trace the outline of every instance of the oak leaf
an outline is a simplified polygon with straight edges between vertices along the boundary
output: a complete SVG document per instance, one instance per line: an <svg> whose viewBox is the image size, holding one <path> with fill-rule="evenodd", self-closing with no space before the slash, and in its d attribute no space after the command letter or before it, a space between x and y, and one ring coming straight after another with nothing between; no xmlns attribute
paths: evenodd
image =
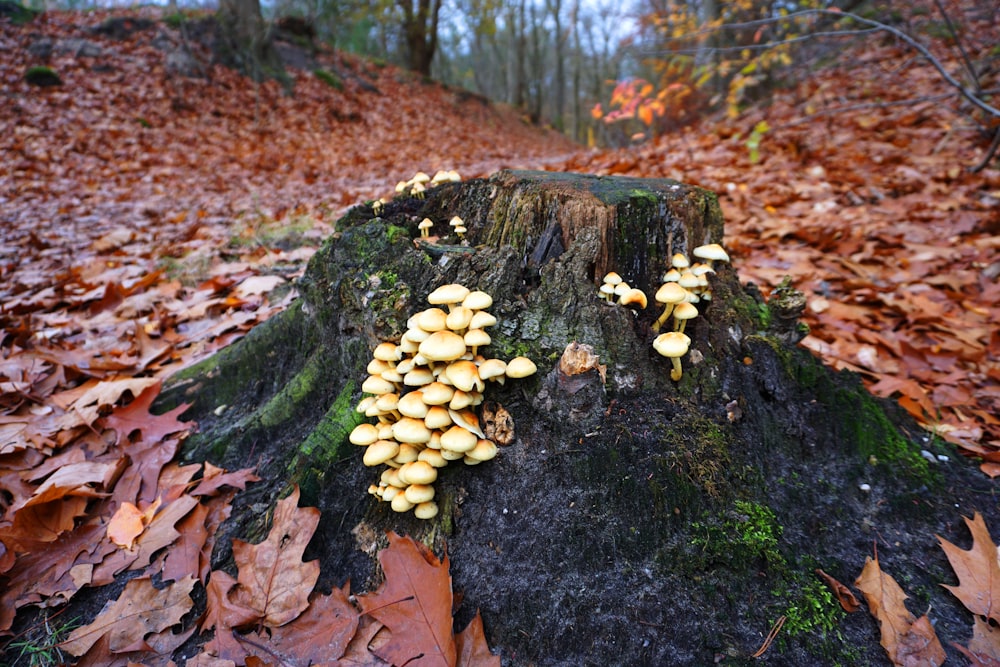
<svg viewBox="0 0 1000 667"><path fill-rule="evenodd" d="M143 389L127 406L115 408L104 422L107 427L113 429L117 436L117 443L127 442L132 433L140 432L143 440L147 442L159 442L171 434L192 429L194 422L183 422L177 419L191 404L183 404L161 415L154 415L148 412L154 400L160 393L161 383L157 381Z"/></svg>
<svg viewBox="0 0 1000 667"><path fill-rule="evenodd" d="M108 537L113 543L126 549L131 549L135 540L145 529L148 522L158 506L159 502L149 508L144 512L131 502L124 502L116 511L108 523L107 531Z"/></svg>
<svg viewBox="0 0 1000 667"><path fill-rule="evenodd" d="M393 664L417 667L452 667L456 660L456 646L453 633L451 580L447 555L440 561L425 546L391 531L388 535L390 546L379 553L378 557L386 578L381 587L374 593L358 597L363 612L384 624L391 632L390 640L372 651L379 657Z"/></svg>
<svg viewBox="0 0 1000 667"><path fill-rule="evenodd" d="M959 580L959 586L943 585L949 590L973 613L1000 622L1000 569L997 547L992 541L982 516L977 511L972 519L964 518L973 538L972 549L964 550L938 536L938 540Z"/></svg>
<svg viewBox="0 0 1000 667"><path fill-rule="evenodd" d="M972 638L966 648L953 642L952 645L970 661L972 667L1000 667L1000 629L994 628L982 616L977 616L974 621Z"/></svg>
<svg viewBox="0 0 1000 667"><path fill-rule="evenodd" d="M864 595L872 615L880 622L881 642L893 664L902 667L937 667L945 661L945 653L926 615L917 620L906 608L904 602L907 596L892 577L881 571L877 558L868 558L861 574L855 583Z"/></svg>
<svg viewBox="0 0 1000 667"><path fill-rule="evenodd" d="M501 659L491 653L485 638L482 618L478 611L475 616L461 633L456 636L457 656L457 667L501 667Z"/></svg>
<svg viewBox="0 0 1000 667"><path fill-rule="evenodd" d="M194 606L190 594L196 580L192 575L161 590L156 589L149 578L140 578L129 581L117 600L107 606L92 623L74 630L68 639L60 645L61 649L75 656L80 656L87 652L94 643L104 636L108 636L110 652L139 651L145 644L144 639L148 634L157 633L177 623Z"/></svg>

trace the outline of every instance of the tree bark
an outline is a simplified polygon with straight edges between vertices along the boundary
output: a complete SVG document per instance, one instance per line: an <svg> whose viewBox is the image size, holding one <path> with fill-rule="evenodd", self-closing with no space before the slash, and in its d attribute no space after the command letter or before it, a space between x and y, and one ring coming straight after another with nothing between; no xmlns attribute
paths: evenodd
<svg viewBox="0 0 1000 667"><path fill-rule="evenodd" d="M220 30L220 43L216 49L219 59L225 64L235 68L258 81L270 78L282 78L284 74L283 64L273 45L268 27L262 16L259 0L221 0L217 14Z"/></svg>
<svg viewBox="0 0 1000 667"><path fill-rule="evenodd" d="M310 552L322 562L321 588L350 580L360 590L378 580L373 554L390 528L449 551L455 588L463 593L459 627L481 609L489 642L508 665L709 664L748 661L778 617L787 620L769 655L783 664L884 663L877 627L867 613L845 615L813 573L817 567L850 584L877 542L883 567L906 577L908 591L920 591L920 608L931 605L940 636L964 641L971 618L940 584L954 581L934 534L967 544L960 517L980 510L992 526L1000 516L987 481L962 461L930 463L919 451L934 448L914 425L868 394L854 375L832 372L799 346L802 295L788 287L767 304L755 289L741 286L732 267L717 264L710 302L686 329L693 341L679 383L670 380L670 363L651 349L657 305L636 312L601 300L596 290L609 269L652 296L672 254L724 239L721 212L713 193L671 181L503 171L489 179L435 187L425 199L397 198L377 218L367 205L352 209L308 267L297 304L215 357L175 377L161 399L162 408L189 400L201 431L190 439L184 457L238 468L254 462L265 480L239 495L232 519L217 540L216 563L230 558L228 537L261 534L264 509L295 483L303 489L302 504L318 505L324 514ZM347 442L373 347L398 338L433 288L455 281L491 293L496 324L486 355L507 360L520 353L536 361L538 375L488 390L490 410L510 413L515 435L495 460L473 467L448 465L435 484L441 513L430 522L394 512L365 492L380 473L361 464L361 450ZM429 216L443 237L453 214L466 220L468 244L419 242L418 221ZM588 345L602 365L572 369L560 361L571 344Z"/></svg>
<svg viewBox="0 0 1000 667"><path fill-rule="evenodd" d="M437 47L437 35L439 18L441 6L441 0L397 0L404 13L403 34L409 54L410 68L414 71L424 76L430 76L432 63Z"/></svg>

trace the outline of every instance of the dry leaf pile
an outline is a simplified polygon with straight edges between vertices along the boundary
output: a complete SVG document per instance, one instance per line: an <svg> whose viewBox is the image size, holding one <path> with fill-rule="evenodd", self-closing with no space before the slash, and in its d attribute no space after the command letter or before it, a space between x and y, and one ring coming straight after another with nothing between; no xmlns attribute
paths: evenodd
<svg viewBox="0 0 1000 667"><path fill-rule="evenodd" d="M833 367L858 371L875 394L894 397L931 431L984 459L983 471L992 476L1000 474L1000 280L1000 170L997 163L975 175L967 170L980 162L990 142L968 119L950 112L943 96L950 92L935 71L899 46L867 41L847 67L830 69L787 92L777 93L771 105L731 121L717 119L624 151L595 153L565 162L565 169L647 177L670 177L717 191L726 221L726 245L742 278L770 291L787 275L809 297L805 319L812 331L803 343ZM760 142L760 163L752 163L747 139L760 120L771 126ZM1000 25L977 26L1000 37Z"/></svg>

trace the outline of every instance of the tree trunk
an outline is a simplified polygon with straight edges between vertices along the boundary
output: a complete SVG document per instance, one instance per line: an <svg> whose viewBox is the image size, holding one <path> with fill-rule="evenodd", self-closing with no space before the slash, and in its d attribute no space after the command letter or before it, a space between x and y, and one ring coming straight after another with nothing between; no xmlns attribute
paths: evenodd
<svg viewBox="0 0 1000 667"><path fill-rule="evenodd" d="M981 511L992 526L1000 516L986 480L962 461L931 463L919 453L923 434L867 393L855 375L833 372L792 342L803 334L795 318L805 304L800 294L786 288L767 304L724 263L710 280L713 297L686 329L693 342L678 383L670 379L670 362L651 349L657 305L637 312L599 299L601 278L612 269L652 298L673 253L724 240L720 209L713 193L671 181L503 171L490 179L438 186L423 200L399 197L376 218L368 206L352 208L308 266L297 304L222 353L175 377L162 399L163 407L190 400L201 431L190 440L184 457L234 467L255 463L265 480L242 494L217 543L216 563L230 557L228 537L261 534L266 507L296 483L304 489L301 503L319 506L324 514L310 553L321 559L326 589L349 578L359 591L378 579L372 554L389 528L440 547L447 541L454 585L464 596L458 616L459 628L480 608L489 642L508 665L623 665L740 663L749 659L779 616L788 619L769 655L782 664L884 664L876 624L866 613L845 615L813 573L818 567L851 584L877 540L883 567L906 577L908 591L921 591L913 611L931 604L940 636L964 640L971 619L939 584L954 582L933 534L967 543L960 515ZM489 410L509 412L515 435L495 460L473 467L450 464L435 483L441 513L429 522L393 512L366 492L380 472L362 465L360 449L347 441L374 346L397 339L433 289L455 281L493 295L490 357L528 356L537 363L537 375L488 389ZM453 214L466 220L468 244L418 243L417 222L428 216L443 237ZM589 345L601 365L571 367L561 360L571 344Z"/></svg>
<svg viewBox="0 0 1000 667"><path fill-rule="evenodd" d="M441 6L441 0L416 0L416 7L413 0L397 0L404 12L403 33L409 54L410 68L421 75L429 77L431 73L431 67L437 46L437 34L439 17Z"/></svg>
<svg viewBox="0 0 1000 667"><path fill-rule="evenodd" d="M284 78L284 70L280 57L275 49L266 23L263 19L259 0L221 0L217 14L220 28L220 42L217 46L216 51L221 62L237 69L257 81L270 78Z"/></svg>

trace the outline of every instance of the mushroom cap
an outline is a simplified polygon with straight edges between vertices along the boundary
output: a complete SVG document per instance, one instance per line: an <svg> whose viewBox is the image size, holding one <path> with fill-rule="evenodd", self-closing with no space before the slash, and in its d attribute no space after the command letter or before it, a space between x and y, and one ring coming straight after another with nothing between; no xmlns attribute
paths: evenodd
<svg viewBox="0 0 1000 667"><path fill-rule="evenodd" d="M440 468L447 465L447 460L442 455L440 451L436 449L427 448L422 450L418 456L418 461L422 461L426 462L435 468Z"/></svg>
<svg viewBox="0 0 1000 667"><path fill-rule="evenodd" d="M710 265L699 262L690 267L690 270L692 273L700 278L709 273L717 273Z"/></svg>
<svg viewBox="0 0 1000 667"><path fill-rule="evenodd" d="M375 404L376 408L383 412L390 412L397 409L398 402L399 398L398 394L392 393L387 393L379 396Z"/></svg>
<svg viewBox="0 0 1000 667"><path fill-rule="evenodd" d="M422 444L430 441L431 433L422 420L410 417L403 417L392 424L392 431L394 439L401 443Z"/></svg>
<svg viewBox="0 0 1000 667"><path fill-rule="evenodd" d="M378 440L378 429L373 424L367 423L362 423L355 427L350 434L349 441L353 444L363 446L369 445Z"/></svg>
<svg viewBox="0 0 1000 667"><path fill-rule="evenodd" d="M407 501L415 505L433 500L435 493L434 487L429 484L410 484L404 492Z"/></svg>
<svg viewBox="0 0 1000 667"><path fill-rule="evenodd" d="M687 353L690 345L690 338L685 334L678 332L670 332L659 335L653 342L653 346L656 351L663 356L669 358L680 357Z"/></svg>
<svg viewBox="0 0 1000 667"><path fill-rule="evenodd" d="M435 377L432 371L425 367L416 367L404 375L403 380L403 385L414 387L423 386L433 382Z"/></svg>
<svg viewBox="0 0 1000 667"><path fill-rule="evenodd" d="M673 312L673 316L677 319L684 320L692 319L698 316L698 310L694 305L688 302L682 302L676 306Z"/></svg>
<svg viewBox="0 0 1000 667"><path fill-rule="evenodd" d="M445 370L445 374L447 377L457 389L467 392L472 391L480 380L478 373L478 369L472 361L460 360L450 363Z"/></svg>
<svg viewBox="0 0 1000 667"><path fill-rule="evenodd" d="M599 289L599 293L609 299L614 295L615 291L615 287L609 283L603 283Z"/></svg>
<svg viewBox="0 0 1000 667"><path fill-rule="evenodd" d="M388 362L393 361L397 361L401 358L402 354L397 345L389 342L382 342L373 350L373 357L376 359Z"/></svg>
<svg viewBox="0 0 1000 667"><path fill-rule="evenodd" d="M434 430L446 428L451 426L453 422L448 409L441 405L437 405L426 408L426 413L423 418L424 422L428 429Z"/></svg>
<svg viewBox="0 0 1000 667"><path fill-rule="evenodd" d="M447 403L452 399L455 390L451 387L440 382L433 382L423 386L421 390L424 402L428 405L443 405Z"/></svg>
<svg viewBox="0 0 1000 667"><path fill-rule="evenodd" d="M482 310L491 307L493 303L492 297L487 293L481 290L477 290L469 293L462 302L462 306L475 310Z"/></svg>
<svg viewBox="0 0 1000 667"><path fill-rule="evenodd" d="M420 450L415 445L408 443L401 443L397 454L389 463L393 461L398 464L403 465L417 461Z"/></svg>
<svg viewBox="0 0 1000 667"><path fill-rule="evenodd" d="M463 338L466 345L470 347L478 347L488 345L491 343L491 337L484 329L469 329L465 334Z"/></svg>
<svg viewBox="0 0 1000 667"><path fill-rule="evenodd" d="M487 359L480 364L478 368L479 377L484 380L505 376L507 363L499 359Z"/></svg>
<svg viewBox="0 0 1000 667"><path fill-rule="evenodd" d="M470 292L468 288L456 283L443 285L439 287L430 293L427 298L428 302L434 305L461 303Z"/></svg>
<svg viewBox="0 0 1000 667"><path fill-rule="evenodd" d="M663 275L662 280L664 282L677 282L679 279L681 274L676 268L672 268Z"/></svg>
<svg viewBox="0 0 1000 667"><path fill-rule="evenodd" d="M690 271L684 271L682 274L677 284L686 289L690 290L699 286L699 279Z"/></svg>
<svg viewBox="0 0 1000 667"><path fill-rule="evenodd" d="M505 376L515 379L527 377L537 372L537 368L534 362L526 357L520 356L508 361Z"/></svg>
<svg viewBox="0 0 1000 667"><path fill-rule="evenodd" d="M405 496L405 492L403 493L397 493L392 499L390 503L391 508L395 511L401 513L408 511L414 507L414 504L408 501Z"/></svg>
<svg viewBox="0 0 1000 667"><path fill-rule="evenodd" d="M693 250L693 255L699 258L708 260L729 262L730 258L721 245L715 243L699 246Z"/></svg>
<svg viewBox="0 0 1000 667"><path fill-rule="evenodd" d="M463 234L467 232L467 228L463 225L459 225L454 228L455 232L460 235Z"/></svg>
<svg viewBox="0 0 1000 667"><path fill-rule="evenodd" d="M385 361L373 358L366 367L366 371L371 375L380 376L384 371L388 370L392 367Z"/></svg>
<svg viewBox="0 0 1000 667"><path fill-rule="evenodd" d="M603 281L605 284L609 284L613 286L620 284L623 280L620 275L613 271L608 273L604 276Z"/></svg>
<svg viewBox="0 0 1000 667"><path fill-rule="evenodd" d="M452 227L464 226L464 222L462 218L456 215L452 217L448 224Z"/></svg>
<svg viewBox="0 0 1000 667"><path fill-rule="evenodd" d="M479 425L478 417L470 410L459 410L449 409L450 417L454 424L467 430L481 438L486 438Z"/></svg>
<svg viewBox="0 0 1000 667"><path fill-rule="evenodd" d="M432 501L428 501L417 505L414 509L414 516L420 519L427 520L435 517L438 513L439 509L436 503Z"/></svg>
<svg viewBox="0 0 1000 667"><path fill-rule="evenodd" d="M377 395L392 393L395 389L395 385L379 376L369 376L363 383L361 388L362 392Z"/></svg>
<svg viewBox="0 0 1000 667"><path fill-rule="evenodd" d="M433 307L423 310L418 314L416 323L420 329L426 332L432 333L443 330L447 328L447 319L448 315L442 309Z"/></svg>
<svg viewBox="0 0 1000 667"><path fill-rule="evenodd" d="M453 308L446 318L446 325L449 330L456 331L464 331L468 326L474 315L474 311L468 307L462 306L458 306Z"/></svg>
<svg viewBox="0 0 1000 667"><path fill-rule="evenodd" d="M641 310L647 308L648 301L644 292L640 289L636 288L632 288L620 297L619 304L627 306L632 305L638 306Z"/></svg>
<svg viewBox="0 0 1000 667"><path fill-rule="evenodd" d="M490 326L493 326L498 322L495 316L485 311L477 311L468 325L470 329L483 329Z"/></svg>
<svg viewBox="0 0 1000 667"><path fill-rule="evenodd" d="M496 457L498 450L497 445L490 440L481 438L477 442L476 446L465 454L466 459L470 458L480 462L491 460Z"/></svg>
<svg viewBox="0 0 1000 667"><path fill-rule="evenodd" d="M687 295L687 291L677 283L673 282L667 282L660 287L653 298L659 303L666 304L675 304L684 301Z"/></svg>
<svg viewBox="0 0 1000 667"><path fill-rule="evenodd" d="M476 392L467 392L460 389L457 389L448 405L450 410L461 410L475 404L476 403L475 398Z"/></svg>
<svg viewBox="0 0 1000 667"><path fill-rule="evenodd" d="M426 461L418 460L405 464L398 469L399 480L406 484L431 484L437 479L438 473L436 468Z"/></svg>
<svg viewBox="0 0 1000 667"><path fill-rule="evenodd" d="M423 400L423 395L421 391L417 390L405 394L400 398L397 404L397 409L402 416L418 419L424 419L428 412L428 406Z"/></svg>
<svg viewBox="0 0 1000 667"><path fill-rule="evenodd" d="M445 330L435 332L419 345L418 352L430 361L449 361L457 359L466 352L466 345L462 337L450 331Z"/></svg>
<svg viewBox="0 0 1000 667"><path fill-rule="evenodd" d="M684 269L690 266L690 262L684 254L680 253L676 253L672 256L671 265L675 268L680 269Z"/></svg>
<svg viewBox="0 0 1000 667"><path fill-rule="evenodd" d="M356 408L356 412L362 414L366 414L368 409L373 406L378 397L373 396L369 396L362 399L359 403Z"/></svg>
<svg viewBox="0 0 1000 667"><path fill-rule="evenodd" d="M476 445L479 439L475 434L460 426L456 425L450 428L441 435L441 444L442 450L463 454L473 449Z"/></svg>
<svg viewBox="0 0 1000 667"><path fill-rule="evenodd" d="M363 462L365 466L372 467L382 464L393 458L399 452L399 444L391 440L378 440L368 446L363 457Z"/></svg>
<svg viewBox="0 0 1000 667"><path fill-rule="evenodd" d="M628 292L632 288L628 283L624 281L615 286L614 290L614 294L619 297L623 295Z"/></svg>
<svg viewBox="0 0 1000 667"><path fill-rule="evenodd" d="M433 221L428 218L424 218L418 225L418 229L423 230L432 228L434 224Z"/></svg>
<svg viewBox="0 0 1000 667"><path fill-rule="evenodd" d="M431 177L423 171L417 171L414 175L410 180L411 183L426 183L430 181Z"/></svg>

